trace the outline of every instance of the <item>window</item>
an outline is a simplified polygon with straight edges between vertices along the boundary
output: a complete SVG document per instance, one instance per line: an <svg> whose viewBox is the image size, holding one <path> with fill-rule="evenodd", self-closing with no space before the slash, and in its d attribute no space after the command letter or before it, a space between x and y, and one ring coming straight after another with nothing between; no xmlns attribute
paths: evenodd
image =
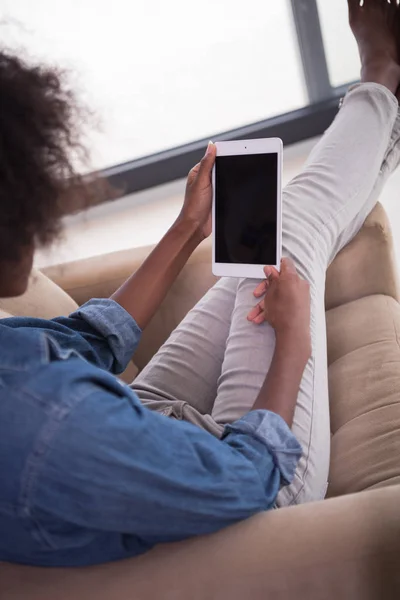
<svg viewBox="0 0 400 600"><path fill-rule="evenodd" d="M292 34L290 5L284 1L272 3L261 0L204 0L200 3L188 0L148 0L144 2L81 0L57 3L52 0L8 0L7 13L26 27L26 31L16 25L10 27L31 54L66 65L78 74L81 86L89 92L91 103L102 117L105 135L96 154L96 166L105 167L207 137L304 106L307 100L297 53L296 41Z"/></svg>
<svg viewBox="0 0 400 600"><path fill-rule="evenodd" d="M190 0L70 0L61 4L50 0L2 0L2 43L13 49L23 49L28 56L65 67L71 71L72 82L100 119L100 130L91 134L88 142L93 158L93 168L103 169L113 183L129 192L183 176L199 157L206 139L218 136L233 137L280 135L287 143L320 133L332 118L337 106L335 87L355 78L354 60L348 60L347 44L354 55L344 2L318 0L204 0L200 3ZM346 31L346 43L339 54L335 41L338 32ZM322 37L318 9L322 18ZM326 44L327 60L324 51L323 38Z"/></svg>
<svg viewBox="0 0 400 600"><path fill-rule="evenodd" d="M321 22L323 36L328 65L331 84L335 87L346 84L359 78L360 68L359 56L357 46L348 24L348 13L347 2L343 1L337 2L332 2L332 0L318 0L318 6Z"/></svg>

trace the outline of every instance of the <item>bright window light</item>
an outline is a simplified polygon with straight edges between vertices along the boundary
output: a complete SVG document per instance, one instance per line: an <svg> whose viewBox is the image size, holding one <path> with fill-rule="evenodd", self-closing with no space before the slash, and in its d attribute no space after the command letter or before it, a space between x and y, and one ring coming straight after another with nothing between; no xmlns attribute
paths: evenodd
<svg viewBox="0 0 400 600"><path fill-rule="evenodd" d="M247 0L203 0L199 3L192 0L71 0L62 3L51 0L3 0L1 36L4 45L13 48L24 48L27 55L68 68L76 74L75 81L102 122L102 131L90 138L94 167L103 168L200 139L296 109L308 104L299 57L289 1Z"/></svg>

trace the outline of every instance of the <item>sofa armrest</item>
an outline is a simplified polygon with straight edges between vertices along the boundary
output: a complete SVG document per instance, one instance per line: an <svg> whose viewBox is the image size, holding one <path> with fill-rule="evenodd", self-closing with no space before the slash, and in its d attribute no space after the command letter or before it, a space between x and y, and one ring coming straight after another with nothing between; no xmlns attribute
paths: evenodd
<svg viewBox="0 0 400 600"><path fill-rule="evenodd" d="M45 569L6 565L0 565L0 597L9 600L112 600L223 600L264 599L287 600L359 600L400 597L400 572L398 565L400 550L400 486L379 490L265 513L213 535L170 545L161 546L136 559L91 568L75 569Z"/></svg>
<svg viewBox="0 0 400 600"><path fill-rule="evenodd" d="M393 241L390 225L386 213L381 204L378 203L366 220L363 227L357 235L337 256L327 271L325 302L327 311L331 309L364 297L375 295L384 295L399 300L399 289Z"/></svg>

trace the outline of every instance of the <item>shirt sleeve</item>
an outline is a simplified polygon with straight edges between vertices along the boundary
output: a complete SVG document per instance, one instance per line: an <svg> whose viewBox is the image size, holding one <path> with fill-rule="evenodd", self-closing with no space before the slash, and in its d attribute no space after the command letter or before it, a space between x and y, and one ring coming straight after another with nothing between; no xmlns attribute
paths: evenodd
<svg viewBox="0 0 400 600"><path fill-rule="evenodd" d="M65 522L91 529L133 534L150 544L177 540L213 532L273 506L281 484L291 481L302 449L280 417L264 411L258 411L228 427L222 441L197 427L171 419L145 409L133 393L129 399L99 390L84 400L62 423L48 451L32 488L35 492L32 502L33 512L43 528L55 517Z"/></svg>
<svg viewBox="0 0 400 600"><path fill-rule="evenodd" d="M21 327L29 327L38 329L47 334L50 350L59 358L69 358L75 354L79 354L92 364L115 374L123 373L136 349L141 337L141 330L129 313L115 301L111 299L94 299L89 301L68 317L60 317L50 320L27 318L14 318L7 321L8 326Z"/></svg>
<svg viewBox="0 0 400 600"><path fill-rule="evenodd" d="M288 485L292 482L298 462L302 454L302 450L299 443L284 420L278 414L265 410L257 410L249 413L239 420L231 425L227 425L225 429L224 439L234 447L238 447L244 435L245 443L242 451L251 461L252 457L252 452L249 453L248 440L248 436L262 443L267 449L280 473L281 481L282 486ZM250 450L253 450L255 444L251 443Z"/></svg>

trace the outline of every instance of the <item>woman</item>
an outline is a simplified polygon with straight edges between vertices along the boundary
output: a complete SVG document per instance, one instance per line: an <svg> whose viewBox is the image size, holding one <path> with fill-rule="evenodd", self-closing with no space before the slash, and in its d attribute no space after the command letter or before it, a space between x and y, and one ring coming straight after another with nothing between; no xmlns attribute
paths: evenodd
<svg viewBox="0 0 400 600"><path fill-rule="evenodd" d="M400 82L400 70L396 36L400 12L396 5L377 0L366 0L363 7L354 0L349 2L351 21L361 52L363 83L350 91L335 122L314 151L303 173L292 182L284 194L284 253L281 274L267 267L265 282L221 280L190 313L130 388L123 385L111 374L123 371L144 329L193 250L210 233L211 175L216 149L211 143L202 162L190 172L183 208L179 218L140 269L108 300L92 300L68 318L48 320L13 318L0 323L0 560L36 565L88 565L136 555L156 544L214 531L265 509L322 498L326 492L329 457L329 428L324 299L325 270L338 251L357 233L399 158L399 128L397 92ZM61 90L56 74L31 68L14 58L0 54L0 198L2 213L0 228L0 297L21 294L26 289L36 243L47 243L58 230L66 175L74 176L67 156L74 139L70 97ZM261 300L254 309L254 295Z"/></svg>

